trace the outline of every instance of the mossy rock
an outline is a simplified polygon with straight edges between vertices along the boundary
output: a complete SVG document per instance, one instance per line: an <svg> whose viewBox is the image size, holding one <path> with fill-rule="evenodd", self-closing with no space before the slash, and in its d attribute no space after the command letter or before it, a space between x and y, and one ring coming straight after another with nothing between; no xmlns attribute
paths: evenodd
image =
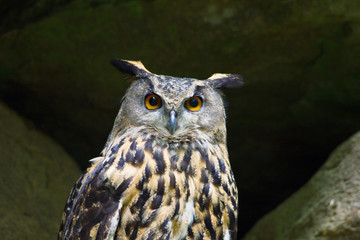
<svg viewBox="0 0 360 240"><path fill-rule="evenodd" d="M1 239L7 240L20 239L56 239L58 229L60 225L62 211L73 184L80 175L79 168L64 150L52 140L41 133L29 122L24 120L2 103L0 103L0 190L0 231Z"/></svg>
<svg viewBox="0 0 360 240"><path fill-rule="evenodd" d="M332 153L327 161L314 176L310 179L308 183L273 211L260 220L246 236L243 240L285 240L289 239L296 240L351 240L360 239L360 171L359 167L360 157L360 132L353 136L347 141L340 146Z"/></svg>

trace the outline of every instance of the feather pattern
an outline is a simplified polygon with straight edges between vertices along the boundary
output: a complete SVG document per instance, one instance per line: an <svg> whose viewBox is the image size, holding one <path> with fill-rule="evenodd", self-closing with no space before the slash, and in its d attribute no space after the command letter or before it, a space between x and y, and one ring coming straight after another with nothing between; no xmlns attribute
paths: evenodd
<svg viewBox="0 0 360 240"><path fill-rule="evenodd" d="M236 223L237 199L231 199L237 195L234 179L228 162L226 147L205 139L201 141L192 139L175 147L169 146L168 142L140 132L124 131L119 134L105 152L103 160L95 162L75 185L65 209L62 228L59 234L59 239L146 239L151 236L151 239L196 239L200 238L209 239L225 239L229 232L236 232ZM134 134L144 136L141 138L131 138ZM203 145L212 147L204 149Z"/></svg>

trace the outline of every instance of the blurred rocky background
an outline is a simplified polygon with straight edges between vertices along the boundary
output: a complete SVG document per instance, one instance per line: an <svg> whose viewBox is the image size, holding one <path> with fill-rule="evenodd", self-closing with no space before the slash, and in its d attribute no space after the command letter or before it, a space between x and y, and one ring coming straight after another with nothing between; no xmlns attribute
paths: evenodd
<svg viewBox="0 0 360 240"><path fill-rule="evenodd" d="M327 161L313 177L299 190L274 210L259 221L246 236L243 240L268 240L272 239L281 240L287 240L291 239L302 240L318 239L321 240L355 240L360 239L360 172L359 168L360 160L360 131L342 144L332 153Z"/></svg>
<svg viewBox="0 0 360 240"><path fill-rule="evenodd" d="M29 239L56 239L60 218L69 190L73 185L80 173L79 169L69 155L65 153L63 149L51 139L38 131L31 122L25 121L5 105L0 102L0 197L0 232L2 240Z"/></svg>
<svg viewBox="0 0 360 240"><path fill-rule="evenodd" d="M180 1L158 0L46 0L10 1L0 0L0 100L29 121L39 130L52 138L75 160L79 168L84 169L88 166L88 160L97 156L102 149L118 110L121 97L129 83L124 80L125 76L109 65L109 60L115 58L141 60L148 69L155 73L204 79L216 72L231 73L241 73L246 81L244 87L225 91L228 107L228 142L231 160L240 192L239 237L243 236L258 219L281 203L305 183L325 161L334 148L360 129L360 0L286 0L280 1L264 0ZM64 191L60 206L61 211L68 193ZM75 180L80 172L74 170ZM6 184L7 178L2 178L2 184ZM5 134L0 128L0 136Z"/></svg>

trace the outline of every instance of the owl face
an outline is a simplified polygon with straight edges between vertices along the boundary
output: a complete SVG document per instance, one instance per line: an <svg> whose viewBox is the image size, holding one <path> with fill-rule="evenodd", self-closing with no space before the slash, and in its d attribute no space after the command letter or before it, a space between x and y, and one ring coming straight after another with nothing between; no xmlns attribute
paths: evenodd
<svg viewBox="0 0 360 240"><path fill-rule="evenodd" d="M225 117L223 103L221 96L218 91L208 85L203 81L192 79L177 78L165 76L153 76L150 78L142 78L133 82L125 97L121 107L122 113L127 116L130 125L135 126L142 126L166 136L188 135L192 131L204 131L211 130L225 124Z"/></svg>
<svg viewBox="0 0 360 240"><path fill-rule="evenodd" d="M120 70L136 77L125 95L123 99L118 118L119 120L118 124L124 127L139 127L159 135L166 138L177 138L193 136L202 133L212 132L221 129L225 129L225 114L222 97L218 88L225 87L234 87L242 83L240 75L220 74L216 74L205 80L201 80L190 78L180 78L155 74L148 72L141 63L121 60L113 60L112 63Z"/></svg>

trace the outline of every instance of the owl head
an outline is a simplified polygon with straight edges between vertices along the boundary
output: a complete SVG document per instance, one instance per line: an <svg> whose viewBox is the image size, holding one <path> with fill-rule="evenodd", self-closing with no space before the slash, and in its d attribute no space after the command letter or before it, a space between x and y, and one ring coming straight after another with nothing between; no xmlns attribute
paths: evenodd
<svg viewBox="0 0 360 240"><path fill-rule="evenodd" d="M243 83L241 76L236 74L214 74L210 78L202 80L191 78L183 78L153 74L146 69L141 62L121 60L112 60L111 63L121 71L132 76L133 81L122 100L120 110L114 124L114 128L110 137L122 129L131 129L145 131L161 138L172 141L211 136L216 136L221 141L225 141L226 134L225 121L225 112L222 95L219 89L240 87Z"/></svg>

